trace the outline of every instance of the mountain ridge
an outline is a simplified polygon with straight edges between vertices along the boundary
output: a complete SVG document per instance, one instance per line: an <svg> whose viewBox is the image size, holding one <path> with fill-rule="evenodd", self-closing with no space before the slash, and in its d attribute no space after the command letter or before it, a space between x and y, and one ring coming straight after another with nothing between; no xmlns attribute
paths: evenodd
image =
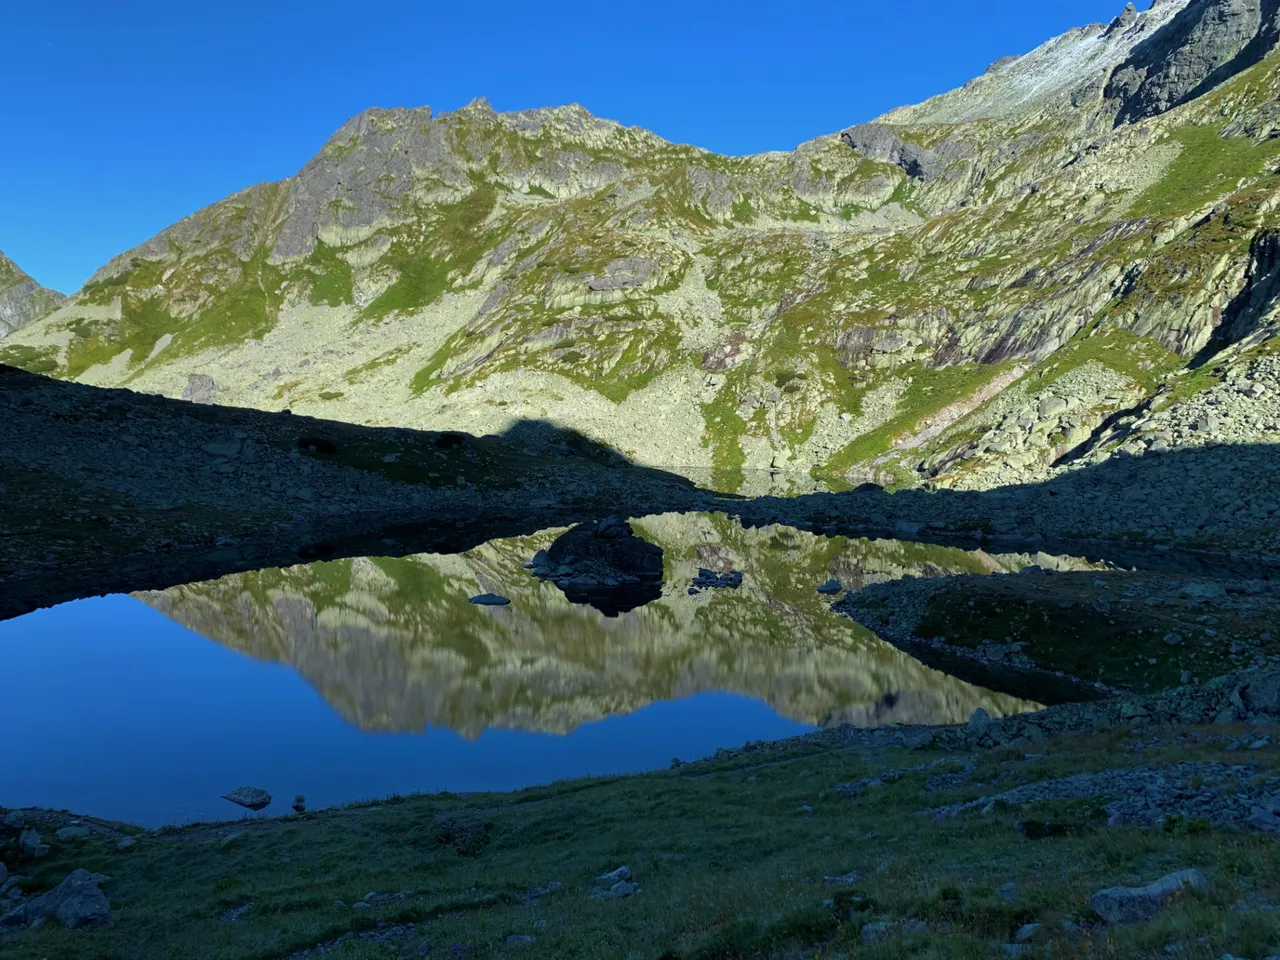
<svg viewBox="0 0 1280 960"><path fill-rule="evenodd" d="M638 461L741 492L842 488L870 479L890 485L980 486L1050 475L1063 464L1134 448L1139 419L1225 383L1271 350L1274 310L1265 255L1276 202L1277 56L1273 50L1193 99L1140 118L1125 111L1161 102L1159 56L1134 85L1128 65L1182 36L1209 77L1253 41L1202 24L1266 22L1267 0L1169 0L1067 33L947 94L781 152L726 158L566 107L498 114L483 100L439 116L428 108L368 110L347 121L293 179L250 187L183 220L104 266L71 302L0 349L0 359L93 383L184 395L196 382L207 399L271 409L283 406L352 421L498 433L517 418L545 419L582 432ZM1273 442L1265 415L1235 442ZM1057 76L1028 99L1020 85L1028 74ZM1210 346L1217 363L1188 366ZM1022 427L1010 449L1004 420ZM1071 60L1083 44L1096 55Z"/></svg>

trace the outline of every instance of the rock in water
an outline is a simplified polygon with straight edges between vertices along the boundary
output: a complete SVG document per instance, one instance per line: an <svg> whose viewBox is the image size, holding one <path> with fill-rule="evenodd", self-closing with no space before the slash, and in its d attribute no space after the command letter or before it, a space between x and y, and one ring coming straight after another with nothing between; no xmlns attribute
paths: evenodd
<svg viewBox="0 0 1280 960"><path fill-rule="evenodd" d="M306 806L305 796L301 794L295 796L292 807L295 812L300 814L305 812Z"/></svg>
<svg viewBox="0 0 1280 960"><path fill-rule="evenodd" d="M507 598L502 596L490 593L480 595L471 597L469 601L471 604L485 606L504 606L509 605L511 601Z"/></svg>
<svg viewBox="0 0 1280 960"><path fill-rule="evenodd" d="M663 572L663 550L635 535L628 523L616 517L609 517L597 524L579 524L560 536L538 560L543 562L533 569L536 576L554 581L571 602L589 604L610 617L626 612L660 597Z"/></svg>
<svg viewBox="0 0 1280 960"><path fill-rule="evenodd" d="M272 802L272 795L264 790L254 787L241 787L226 795L222 798L253 811L264 809Z"/></svg>
<svg viewBox="0 0 1280 960"><path fill-rule="evenodd" d="M1206 890L1209 885L1207 879L1202 872L1196 869L1188 869L1171 874L1144 887L1114 887L1098 892L1089 898L1088 905L1109 923L1126 924L1147 921L1157 916L1171 900L1190 889Z"/></svg>
<svg viewBox="0 0 1280 960"><path fill-rule="evenodd" d="M109 919L109 902L98 886L106 877L77 868L55 888L0 917L0 926L21 927L45 918L54 917L66 928L76 929L101 925Z"/></svg>

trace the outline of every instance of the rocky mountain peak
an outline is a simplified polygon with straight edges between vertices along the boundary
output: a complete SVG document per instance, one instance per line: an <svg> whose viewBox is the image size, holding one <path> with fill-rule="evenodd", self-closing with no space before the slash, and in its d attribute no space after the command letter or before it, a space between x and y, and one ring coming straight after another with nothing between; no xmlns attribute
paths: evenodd
<svg viewBox="0 0 1280 960"><path fill-rule="evenodd" d="M42 286L24 272L10 259L0 252L0 338L23 326L53 311L66 299L65 295Z"/></svg>
<svg viewBox="0 0 1280 960"><path fill-rule="evenodd" d="M1280 40L1280 0L1190 0L1163 27L1138 43L1112 76L1104 94L1108 100L1118 101L1117 124L1133 122L1160 114L1193 99L1258 62Z"/></svg>

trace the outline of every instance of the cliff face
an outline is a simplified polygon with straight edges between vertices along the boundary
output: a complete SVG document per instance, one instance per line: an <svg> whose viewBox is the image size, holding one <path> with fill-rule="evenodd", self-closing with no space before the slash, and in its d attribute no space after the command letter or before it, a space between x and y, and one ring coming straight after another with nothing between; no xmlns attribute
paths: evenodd
<svg viewBox="0 0 1280 960"><path fill-rule="evenodd" d="M497 115L483 100L448 115L424 109L371 110L348 122L293 179L250 188L186 219L106 265L70 303L5 343L0 361L42 366L66 377L179 395L196 375L211 400L367 422L497 433L518 419L552 419L647 463L742 492L848 486L854 482L980 484L1050 473L1086 445L1108 456L1097 430L1161 396L1174 405L1227 380L1273 348L1273 302L1265 238L1275 227L1280 120L1275 0L1168 0L1072 31L952 92L784 153L726 158L593 117L578 106ZM996 445L977 448L1012 412L1045 437L1012 459ZM1064 400L1070 416L1040 416ZM1263 428L1246 442L1277 439Z"/></svg>
<svg viewBox="0 0 1280 960"><path fill-rule="evenodd" d="M0 339L51 312L66 300L65 295L41 286L0 251Z"/></svg>
<svg viewBox="0 0 1280 960"><path fill-rule="evenodd" d="M788 718L815 725L962 722L980 705L996 716L1028 708L1015 698L986 692L929 669L831 612L815 588L833 574L851 588L903 576L1016 569L1031 560L907 543L830 540L782 527L745 530L722 518L671 515L635 521L636 532L665 549L666 585L663 598L614 620L566 601L552 585L540 583L520 565L560 532L492 543L462 555L345 560L240 575L136 596L189 628L251 656L292 664L348 721L367 729L420 730L429 723L475 737L492 726L561 733L613 714L631 712L655 701L722 689L761 699ZM746 577L741 590L690 598L685 589L699 567L742 570ZM511 598L511 606L497 610L470 605L468 597L491 589Z"/></svg>

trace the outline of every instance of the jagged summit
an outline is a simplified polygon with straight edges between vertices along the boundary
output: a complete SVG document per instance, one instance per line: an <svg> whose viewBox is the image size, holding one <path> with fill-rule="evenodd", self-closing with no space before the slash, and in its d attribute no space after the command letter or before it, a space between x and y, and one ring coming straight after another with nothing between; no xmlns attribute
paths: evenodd
<svg viewBox="0 0 1280 960"><path fill-rule="evenodd" d="M1162 29L1143 38L1116 70L1105 91L1105 96L1120 103L1116 123L1132 122L1155 116L1197 97L1259 62L1280 41L1280 0L1192 0L1181 7Z"/></svg>
<svg viewBox="0 0 1280 960"><path fill-rule="evenodd" d="M65 295L42 286L24 272L10 259L0 252L0 339L51 312L67 299Z"/></svg>
<svg viewBox="0 0 1280 960"><path fill-rule="evenodd" d="M959 88L916 105L900 108L885 115L881 120L891 123L954 123L1085 104L1099 100L1110 75L1145 40L1162 30L1188 4L1188 0L1157 0L1147 11L1139 13L1131 3L1109 24L1092 24L1078 27L1052 39L1025 55L1008 57L992 65L986 73Z"/></svg>

